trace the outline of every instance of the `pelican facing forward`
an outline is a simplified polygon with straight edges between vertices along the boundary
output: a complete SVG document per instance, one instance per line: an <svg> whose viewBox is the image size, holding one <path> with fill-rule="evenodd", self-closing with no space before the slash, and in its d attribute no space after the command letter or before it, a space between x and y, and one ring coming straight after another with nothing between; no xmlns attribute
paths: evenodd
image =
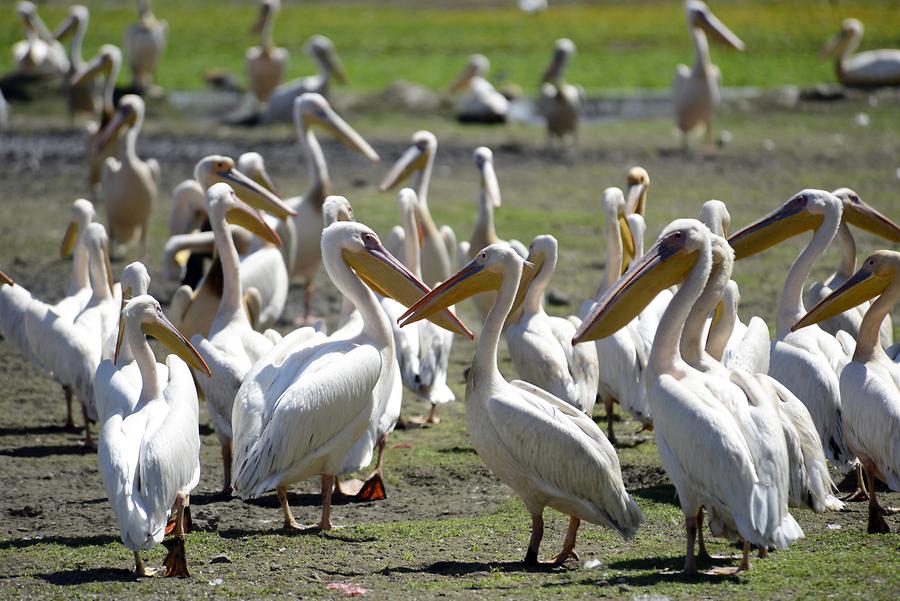
<svg viewBox="0 0 900 601"><path fill-rule="evenodd" d="M824 59L835 57L835 68L838 80L846 87L872 87L900 85L900 49L880 49L853 54L862 40L864 30L862 22L853 18L843 20L841 29L822 50L820 56Z"/></svg>
<svg viewBox="0 0 900 601"><path fill-rule="evenodd" d="M272 31L275 16L280 9L280 0L263 0L260 5L259 17L251 30L252 33L260 35L260 45L249 48L246 53L246 64L249 81L249 88L258 102L265 103L283 78L289 56L288 51L284 48L275 46L272 35Z"/></svg>
<svg viewBox="0 0 900 601"><path fill-rule="evenodd" d="M155 85L155 74L158 63L166 44L166 37L168 29L168 24L165 20L159 21L151 11L150 0L138 0L138 10L139 20L131 25L126 31L123 46L126 60L132 71L132 88L144 94L158 95L160 91Z"/></svg>

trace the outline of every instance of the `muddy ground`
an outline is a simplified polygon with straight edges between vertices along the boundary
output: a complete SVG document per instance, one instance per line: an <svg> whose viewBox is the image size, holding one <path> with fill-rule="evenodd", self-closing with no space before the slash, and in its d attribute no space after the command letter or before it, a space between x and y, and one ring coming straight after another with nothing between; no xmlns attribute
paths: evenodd
<svg viewBox="0 0 900 601"><path fill-rule="evenodd" d="M441 409L442 423L433 428L396 431L386 458L387 501L338 506L333 513L338 530L328 534L286 532L273 494L248 503L220 495L222 473L218 446L202 409L202 478L191 499L196 532L187 537L192 580L135 582L98 474L95 454L81 445L81 433L63 429L65 411L60 388L2 341L0 351L0 598L106 596L176 597L340 596L326 585L337 582L364 586L372 598L632 597L649 594L682 597L787 597L831 593L889 599L900 591L900 535L873 537L865 535L865 504L851 504L848 511L820 516L794 511L808 538L737 577L705 577L688 582L676 574L683 560L681 519L670 483L660 467L652 437L626 418L617 423L624 480L645 511L646 522L635 543L625 543L599 527L586 525L580 539L581 560L600 559L600 568L588 569L576 561L560 569L530 570L519 564L527 542L528 519L520 503L484 467L466 439L463 402ZM722 120L734 141L712 155L697 149L684 156L664 119L588 126L577 149L548 149L539 131L522 127L461 129L449 122L424 117L402 124L388 115L347 115L380 153L384 163L372 166L331 141L324 143L336 189L352 200L357 218L384 233L398 218L393 194L379 194L374 187L416 128L433 128L441 140L430 201L438 223L451 223L462 240L474 221L477 184L470 151L479 144L491 144L505 200L496 220L500 236L528 240L537 233L554 232L561 244L560 268L551 288L571 301L553 312L572 312L595 287L604 269L600 191L608 185L623 185L626 167L642 163L652 175L648 238L675 216L694 216L702 201L714 197L728 201L736 228L775 207L800 188L850 186L888 215L900 218L900 200L896 193L900 164L900 126L897 100L874 98L836 104L812 103L790 110L731 109ZM85 195L82 134L29 108L0 141L0 267L40 298L59 298L71 265L56 256L72 199ZM280 189L299 195L306 187L306 170L290 129L237 130L169 115L164 107L152 107L139 153L160 159L164 176L151 234L152 293L165 301L175 286L158 278L170 189L189 174L195 161L212 152L235 156L251 148L263 154ZM799 240L738 265L744 319L759 313L772 320L785 269L802 244ZM318 520L318 482L293 486L290 500L299 521L310 524ZM475 346L456 338L449 380L461 401L462 375ZM320 272L313 313L332 317L340 304L335 290ZM554 555L565 531L561 517L549 519L543 555ZM302 287L292 288L281 331L302 311ZM820 278L835 264L838 253L831 250L813 274ZM407 396L404 414L420 414L425 408ZM861 235L860 252L886 246ZM149 554L150 563L160 564L164 552L159 547ZM719 554L737 552L721 542L712 545ZM474 324L475 312L463 306L462 317ZM900 505L900 494L890 493L882 501ZM507 358L502 371L515 376Z"/></svg>

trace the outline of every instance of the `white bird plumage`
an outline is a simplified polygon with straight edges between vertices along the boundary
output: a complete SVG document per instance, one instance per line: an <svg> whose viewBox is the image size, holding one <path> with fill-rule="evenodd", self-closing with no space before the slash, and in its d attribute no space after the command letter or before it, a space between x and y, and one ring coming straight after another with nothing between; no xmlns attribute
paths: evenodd
<svg viewBox="0 0 900 601"><path fill-rule="evenodd" d="M900 84L900 49L879 49L854 54L862 39L864 30L862 22L852 17L842 21L841 29L822 50L820 56L824 58L835 57L835 69L838 80L845 86L854 87L862 87L895 86Z"/></svg>

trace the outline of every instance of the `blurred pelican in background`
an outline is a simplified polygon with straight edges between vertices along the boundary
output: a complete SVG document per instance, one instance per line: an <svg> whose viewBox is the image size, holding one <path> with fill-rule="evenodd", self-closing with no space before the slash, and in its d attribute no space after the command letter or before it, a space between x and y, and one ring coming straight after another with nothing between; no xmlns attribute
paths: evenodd
<svg viewBox="0 0 900 601"><path fill-rule="evenodd" d="M900 85L900 49L878 49L854 54L862 39L864 30L863 24L857 19L849 18L844 20L840 30L821 51L820 56L824 59L835 57L835 68L837 77L841 84L850 87L871 87Z"/></svg>
<svg viewBox="0 0 900 601"><path fill-rule="evenodd" d="M469 58L468 63L449 88L451 92L464 92L459 102L457 110L457 120L463 123L502 123L506 121L509 108L509 101L504 95L497 91L494 87L485 77L491 67L487 58L481 54L472 54Z"/></svg>
<svg viewBox="0 0 900 601"><path fill-rule="evenodd" d="M260 10L258 18L250 32L260 36L260 45L249 48L246 53L246 63L250 91L259 103L263 104L267 102L273 91L282 81L290 53L284 48L275 46L272 34L275 16L280 9L280 0L262 0L260 4Z"/></svg>
<svg viewBox="0 0 900 601"><path fill-rule="evenodd" d="M546 121L547 133L550 139L557 138L562 139L569 135L573 141L577 139L578 122L586 96L583 87L568 84L565 80L565 72L569 61L575 54L576 48L572 40L565 38L556 40L553 58L543 76L538 105Z"/></svg>
<svg viewBox="0 0 900 601"><path fill-rule="evenodd" d="M332 76L340 83L348 84L348 79L341 61L336 52L332 41L327 37L320 35L313 35L304 48L318 66L319 74L306 76L278 85L271 94L268 100L268 105L260 120L264 122L288 122L292 121L294 100L301 95L308 92L317 93L328 99L330 90L330 84Z"/></svg>
<svg viewBox="0 0 900 601"><path fill-rule="evenodd" d="M158 63L165 48L168 24L165 20L159 21L151 11L150 0L138 0L138 10L139 20L133 24L126 30L123 47L126 60L132 72L132 80L131 87L139 93L154 96L160 95L162 91L155 83L155 75Z"/></svg>

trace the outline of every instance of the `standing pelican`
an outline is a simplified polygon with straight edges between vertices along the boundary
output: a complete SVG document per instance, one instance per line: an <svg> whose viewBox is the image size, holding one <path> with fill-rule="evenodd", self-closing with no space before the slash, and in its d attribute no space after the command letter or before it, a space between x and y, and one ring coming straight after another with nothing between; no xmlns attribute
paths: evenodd
<svg viewBox="0 0 900 601"><path fill-rule="evenodd" d="M699 125L703 124L707 143L712 143L712 124L714 112L720 101L719 87L721 76L719 69L711 62L707 37L707 33L738 50L744 50L744 43L720 21L712 13L704 2L697 0L686 0L685 7L688 27L695 46L695 64L690 68L683 64L677 66L673 84L673 100L676 117L676 124L682 135L682 143L686 147L688 133Z"/></svg>
<svg viewBox="0 0 900 601"><path fill-rule="evenodd" d="M543 76L540 90L539 107L546 121L547 133L549 138L557 137L561 139L571 135L573 140L577 138L578 121L585 101L585 93L583 88L569 84L565 82L565 71L569 61L576 51L575 45L570 39L563 38L556 40L553 58Z"/></svg>
<svg viewBox="0 0 900 601"><path fill-rule="evenodd" d="M900 49L880 49L853 54L862 40L864 28L859 20L852 18L843 20L840 32L833 37L820 53L820 57L824 59L835 57L835 69L838 80L846 87L872 87L900 85Z"/></svg>
<svg viewBox="0 0 900 601"><path fill-rule="evenodd" d="M744 542L744 554L739 570L749 569L749 544L782 548L804 535L787 510L782 493L786 488L786 472L766 451L759 426L748 411L746 395L730 381L700 373L682 361L679 344L686 318L704 288L712 267L712 247L709 230L697 220L678 219L665 228L654 246L610 289L573 338L573 343L603 338L630 322L662 289L681 281L681 287L668 305L656 333L645 380L654 420L654 430L663 466L674 483L685 519L687 545L685 573L697 573L694 544L701 506L710 513L710 528L714 534L731 538L740 537Z"/></svg>
<svg viewBox="0 0 900 601"><path fill-rule="evenodd" d="M222 272L222 292L220 301L207 336L196 334L190 339L213 373L212 378L197 378L208 404L210 416L221 446L224 469L223 492L228 493L231 481L232 439L231 415L234 399L244 377L256 360L272 347L282 337L271 329L262 334L253 329L244 308L241 286L240 260L226 222L242 226L271 243L281 245L278 236L252 208L239 200L230 185L216 182L207 192L207 208Z"/></svg>
<svg viewBox="0 0 900 601"><path fill-rule="evenodd" d="M859 194L848 188L840 188L832 193L844 202L844 210L836 238L841 249L841 262L837 270L825 282L815 282L810 285L805 298L807 303L812 306L827 297L856 271L856 244L848 224L855 223L860 211L866 211L879 215L876 210L860 199ZM829 319L818 322L820 328L835 336L839 330L843 330L854 338L858 335L861 322L869 306L867 302L861 304L845 312ZM889 314L881 325L880 340L882 347L886 349L893 344L893 330L892 321ZM900 242L900 230L889 230L885 232L889 241L896 243ZM859 206L859 212L850 207L851 205Z"/></svg>
<svg viewBox="0 0 900 601"><path fill-rule="evenodd" d="M247 375L235 398L232 420L234 435L233 492L242 497L255 497L275 488L287 527L298 527L286 500L288 484L321 474L323 505L319 528L331 529L330 509L334 475L339 472L349 451L366 432L373 414L385 403L398 374L391 326L368 284L408 305L428 289L385 250L370 228L355 222L336 222L322 232L321 251L327 273L340 292L350 299L362 317L362 328L349 337L324 335L306 327L295 330L259 359ZM444 315L443 325L461 334L469 331L450 313Z"/></svg>
<svg viewBox="0 0 900 601"><path fill-rule="evenodd" d="M70 119L74 118L75 114L81 112L96 116L98 109L97 85L92 81L84 81L79 85L72 85L73 78L85 65L82 55L82 45L89 21L89 12L87 8L81 5L72 5L69 10L69 16L54 34L55 39L61 40L71 34L71 39L69 51L69 68L66 79L67 107Z"/></svg>
<svg viewBox="0 0 900 601"><path fill-rule="evenodd" d="M290 276L303 280L305 288L304 322L308 322L311 315L313 280L321 260L322 205L326 197L331 194L331 182L322 150L314 132L314 127L321 127L330 132L340 141L349 147L361 153L375 163L379 160L378 155L364 139L332 109L326 100L319 94L307 93L297 98L294 104L294 122L299 135L299 141L305 152L309 164L310 182L307 192L303 196L286 199L287 205L297 212L285 227L293 228L292 236L294 241L294 260L286 263L294 265Z"/></svg>
<svg viewBox="0 0 900 601"><path fill-rule="evenodd" d="M135 230L140 229L139 253L141 258L146 257L150 214L152 210L161 176L158 162L154 159L144 160L138 157L136 150L137 139L143 124L145 107L144 102L139 96L130 94L122 97L115 115L102 131L96 143L98 154L113 141L120 130L127 128L119 150L118 160L109 158L105 162L101 177L101 197L106 207L111 242L114 248L128 243L135 237Z"/></svg>
<svg viewBox="0 0 900 601"><path fill-rule="evenodd" d="M21 1L16 4L16 11L25 30L26 39L18 42L12 46L13 62L16 66L16 71L24 75L40 77L53 77L64 76L69 68L69 63L62 45L58 42L39 16L35 5L28 1Z"/></svg>
<svg viewBox="0 0 900 601"><path fill-rule="evenodd" d="M889 251L877 251L868 258L859 270L840 287L814 307L791 328L796 330L845 311L861 302L877 297L866 313L860 328L852 361L841 372L840 383L844 413L844 432L849 447L859 458L868 477L869 510L868 533L885 533L891 531L883 517L899 510L882 508L876 499L876 479L883 480L891 490L900 491L900 438L897 434L900 429L900 367L886 355L879 342L879 328L884 318L900 300L900 253Z"/></svg>
<svg viewBox="0 0 900 601"><path fill-rule="evenodd" d="M428 205L428 193L437 146L437 140L433 133L421 129L412 135L412 144L392 167L379 186L380 191L391 190L410 175L415 174L412 185L417 197L416 210L416 217L421 245L421 267L423 281L430 286L447 279L451 275L453 259L457 251L455 243L455 234L446 226L439 229L432 218ZM405 262L409 266L409 257Z"/></svg>
<svg viewBox="0 0 900 601"><path fill-rule="evenodd" d="M457 110L457 120L463 123L502 123L506 121L509 108L509 102L485 77L490 68L490 64L487 58L481 54L472 54L469 58L467 65L450 86L451 93L466 90L459 102Z"/></svg>
<svg viewBox="0 0 900 601"><path fill-rule="evenodd" d="M485 320L467 380L466 399L467 433L478 454L493 473L514 490L524 503L532 518L532 532L525 559L527 564L536 564L543 531L543 509L549 506L569 516L569 524L563 548L553 561L558 565L577 555L574 550L580 520L608 526L630 541L643 521L640 509L625 489L616 451L591 418L557 397L531 384L520 381L507 382L498 370L497 355L501 332L516 298L525 263L507 244L493 244L477 253L474 259L453 276L419 301L404 316L403 325L428 317L478 291L494 290L496 299Z"/></svg>
<svg viewBox="0 0 900 601"><path fill-rule="evenodd" d="M506 335L509 352L514 366L522 379L546 391L590 416L597 396L599 369L597 350L594 345L571 346L571 339L581 322L577 317L565 318L546 315L543 305L543 295L555 271L558 255L558 244L554 236L544 235L535 238L529 249L528 260L535 266L535 275L526 290L520 320L507 324Z"/></svg>
<svg viewBox="0 0 900 601"><path fill-rule="evenodd" d="M95 389L99 412L103 416L98 453L101 474L107 494L119 524L121 540L134 554L136 576L150 576L154 572L145 567L139 552L151 548L162 541L170 513L174 515L174 539L165 543L169 550L165 560L166 576L189 577L184 548L185 511L189 503L189 495L200 479L197 393L188 365L209 375L209 370L191 345L166 318L160 306L152 296L142 295L130 300L121 312L116 356L123 345L128 345L140 374L140 382L131 381L116 366L117 357L100 363L96 372ZM175 354L168 357L165 365L157 364L144 335L151 335Z"/></svg>
<svg viewBox="0 0 900 601"><path fill-rule="evenodd" d="M275 89L282 81L289 56L288 51L284 48L275 46L272 34L275 17L280 8L280 0L262 0L260 4L260 14L250 33L260 35L260 45L249 48L246 53L246 64L249 82L249 89L259 103L265 103Z"/></svg>
<svg viewBox="0 0 900 601"><path fill-rule="evenodd" d="M128 27L124 37L124 48L125 56L132 73L132 82L131 87L142 94L159 95L161 91L155 84L155 76L158 63L165 47L168 24L165 20L157 20L151 9L150 0L138 0L138 10L139 20Z"/></svg>
<svg viewBox="0 0 900 601"><path fill-rule="evenodd" d="M342 64L330 39L321 35L315 35L310 38L305 47L306 52L311 56L319 68L319 74L299 78L282 84L275 88L268 100L268 105L262 117L263 122L288 122L292 120L294 100L304 93L317 93L328 99L332 74L340 82L346 84L348 80Z"/></svg>

